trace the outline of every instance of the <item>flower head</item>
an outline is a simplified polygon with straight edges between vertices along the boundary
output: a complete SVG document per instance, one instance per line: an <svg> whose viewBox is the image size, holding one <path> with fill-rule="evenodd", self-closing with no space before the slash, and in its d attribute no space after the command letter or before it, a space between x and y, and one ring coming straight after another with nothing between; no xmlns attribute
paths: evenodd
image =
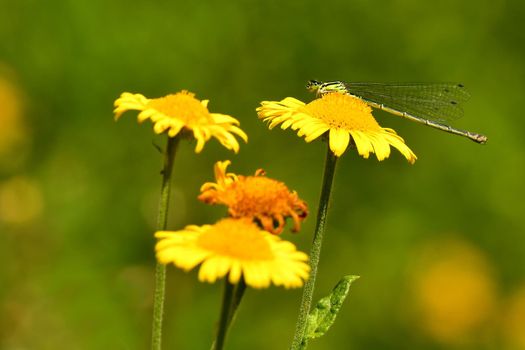
<svg viewBox="0 0 525 350"><path fill-rule="evenodd" d="M212 283L228 274L229 283L236 284L243 277L247 285L256 288L265 288L272 284L289 288L301 287L308 277L310 268L306 262L308 258L306 254L297 250L293 244L267 232L262 230L254 223L247 219L240 219L226 218L213 225L196 226L192 225L180 231L158 231L155 236L160 240L156 246L157 257L158 261L164 264L172 263L183 270L188 271L200 264L199 277L200 281Z"/></svg>
<svg viewBox="0 0 525 350"><path fill-rule="evenodd" d="M338 157L344 153L352 139L359 154L365 158L369 157L370 153L375 153L379 161L389 157L390 153L390 146L397 148L410 163L414 163L417 158L413 152L405 144L403 139L392 129L381 127L373 117L369 106L359 98L340 93L329 93L307 104L290 97L278 102L274 101L263 101L257 111L260 118L269 122L270 129L280 124L282 129L292 128L297 131L298 136L305 137L305 142L310 142L328 132L330 150Z"/></svg>
<svg viewBox="0 0 525 350"><path fill-rule="evenodd" d="M206 143L213 135L225 147L237 153L239 149L239 145L233 134L237 135L246 142L248 136L238 127L239 122L231 116L217 113L210 113L207 107L208 100L199 100L195 98L193 93L183 90L183 91L160 98L149 99L142 95L125 92L115 101L114 106L115 119L119 119L122 114L129 110L139 110L138 121L142 122L149 118L154 124L154 131L158 134L166 131L169 137L174 137L182 131L191 131L197 142L195 152L200 153Z"/></svg>
<svg viewBox="0 0 525 350"><path fill-rule="evenodd" d="M286 217L292 217L294 224L294 231L298 231L302 220L306 218L308 211L306 203L300 199L295 191L291 192L284 183L264 176L264 171L260 169L256 171L254 176L236 175L232 173L225 173L230 161L218 161L214 168L216 183L210 182L204 184L201 188L201 193L198 198L202 201L209 204L226 204L230 216L236 218L249 218L261 224L264 229L275 234L281 233L284 228Z"/></svg>

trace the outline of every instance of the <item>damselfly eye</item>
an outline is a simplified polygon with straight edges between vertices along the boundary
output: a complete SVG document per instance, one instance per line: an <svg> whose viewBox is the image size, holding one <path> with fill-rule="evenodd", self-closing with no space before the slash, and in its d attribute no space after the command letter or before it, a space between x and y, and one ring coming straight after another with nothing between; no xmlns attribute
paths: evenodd
<svg viewBox="0 0 525 350"><path fill-rule="evenodd" d="M310 80L306 85L306 89L310 91L316 91L321 84L321 82L314 80Z"/></svg>

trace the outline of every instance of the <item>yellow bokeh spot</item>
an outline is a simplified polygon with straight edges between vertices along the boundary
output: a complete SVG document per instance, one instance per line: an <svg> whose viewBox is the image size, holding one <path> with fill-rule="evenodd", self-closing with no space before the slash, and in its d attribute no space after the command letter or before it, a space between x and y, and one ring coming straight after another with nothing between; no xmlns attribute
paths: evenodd
<svg viewBox="0 0 525 350"><path fill-rule="evenodd" d="M28 140L26 126L23 119L21 92L9 77L9 70L0 64L0 164L7 165L14 163L19 163L23 155L22 151Z"/></svg>
<svg viewBox="0 0 525 350"><path fill-rule="evenodd" d="M0 183L0 221L9 224L21 224L28 223L36 219L41 215L43 208L43 200L41 191L38 185L33 181L24 177L14 177L5 182Z"/></svg>
<svg viewBox="0 0 525 350"><path fill-rule="evenodd" d="M421 319L420 323L426 333L434 339L447 344L458 344L469 340L476 336L490 320L496 308L496 288L488 261L477 248L461 241L453 240L432 244L425 248L416 265L412 285L414 296L414 306L418 315Z"/></svg>
<svg viewBox="0 0 525 350"><path fill-rule="evenodd" d="M503 324L504 328L504 333L506 340L510 347L509 348L517 350L525 350L525 284L515 292L514 292L507 304L504 316L504 320Z"/></svg>

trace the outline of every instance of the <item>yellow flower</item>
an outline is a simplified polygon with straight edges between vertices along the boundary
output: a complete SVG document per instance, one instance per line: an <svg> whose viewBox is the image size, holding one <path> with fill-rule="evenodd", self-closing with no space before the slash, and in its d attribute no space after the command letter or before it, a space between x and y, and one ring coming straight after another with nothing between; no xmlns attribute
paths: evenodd
<svg viewBox="0 0 525 350"><path fill-rule="evenodd" d="M140 94L133 94L125 92L115 101L114 106L115 119L119 119L122 114L129 110L139 110L138 121L142 122L149 119L154 123L154 131L158 134L167 131L169 137L174 137L182 131L192 131L197 143L195 152L200 153L206 143L213 135L225 147L237 153L239 149L239 145L233 134L247 142L247 135L238 127L239 123L236 119L228 115L214 113L210 113L207 107L208 100L199 100L195 98L193 93L184 90L175 94L171 94L161 98L149 99Z"/></svg>
<svg viewBox="0 0 525 350"><path fill-rule="evenodd" d="M247 219L240 219L226 218L213 225L198 226L194 225L186 226L184 230L176 231L158 231L155 236L160 240L156 246L157 258L159 262L165 264L172 263L183 270L188 271L201 264L198 276L200 281L213 283L218 279L228 275L229 283L236 284L242 277L249 286L256 288L265 288L272 284L289 288L301 287L308 277L310 268L306 262L308 258L306 254L297 250L293 244L267 232L262 230L254 223Z"/></svg>
<svg viewBox="0 0 525 350"><path fill-rule="evenodd" d="M274 101L263 101L257 109L259 118L269 122L269 128L271 129L280 124L282 129L292 128L297 131L298 136L305 137L305 142L310 142L328 132L330 150L339 158L348 147L351 138L361 156L368 158L370 153L375 153L379 161L390 157L390 146L397 148L410 163L414 163L417 158L413 152L405 144L403 139L392 129L382 128L372 116L371 109L365 102L360 99L347 94L335 93L329 93L307 104L290 97L278 102Z"/></svg>
<svg viewBox="0 0 525 350"><path fill-rule="evenodd" d="M229 215L235 218L249 218L256 221L267 231L277 234L281 233L284 228L286 218L291 217L294 222L294 232L298 231L302 220L306 218L308 211L306 203L300 199L295 191L291 192L284 183L266 177L262 169L257 170L254 176L243 176L225 172L231 161L220 161L215 164L214 168L216 183L210 182L204 184L201 188L201 194L198 199L209 204L223 204L227 206Z"/></svg>

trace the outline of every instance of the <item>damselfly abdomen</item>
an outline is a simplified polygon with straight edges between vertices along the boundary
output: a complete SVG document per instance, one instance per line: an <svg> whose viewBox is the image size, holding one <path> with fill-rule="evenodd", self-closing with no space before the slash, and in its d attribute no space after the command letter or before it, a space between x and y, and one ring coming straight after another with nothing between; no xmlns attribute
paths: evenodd
<svg viewBox="0 0 525 350"><path fill-rule="evenodd" d="M310 80L307 85L307 89L320 95L334 92L345 93L361 99L372 107L450 133L466 137L478 143L483 144L487 141L487 137L480 134L454 128L444 123L460 118L463 114L462 103L469 99L470 95L462 84L454 83L347 83L339 81L327 82L321 82L314 80Z"/></svg>

